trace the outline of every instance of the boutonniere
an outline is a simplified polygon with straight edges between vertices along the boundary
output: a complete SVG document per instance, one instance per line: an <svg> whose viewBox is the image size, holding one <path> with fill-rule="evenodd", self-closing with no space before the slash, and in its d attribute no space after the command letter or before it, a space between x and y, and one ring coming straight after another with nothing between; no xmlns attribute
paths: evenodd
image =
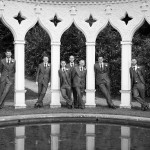
<svg viewBox="0 0 150 150"><path fill-rule="evenodd" d="M14 60L13 58L11 61L12 63L16 61Z"/></svg>
<svg viewBox="0 0 150 150"><path fill-rule="evenodd" d="M139 66L136 68L141 68Z"/></svg>
<svg viewBox="0 0 150 150"><path fill-rule="evenodd" d="M105 66L108 66L106 63Z"/></svg>
<svg viewBox="0 0 150 150"><path fill-rule="evenodd" d="M66 68L65 70L70 70Z"/></svg>
<svg viewBox="0 0 150 150"><path fill-rule="evenodd" d="M50 64L46 65L49 67L50 67Z"/></svg>

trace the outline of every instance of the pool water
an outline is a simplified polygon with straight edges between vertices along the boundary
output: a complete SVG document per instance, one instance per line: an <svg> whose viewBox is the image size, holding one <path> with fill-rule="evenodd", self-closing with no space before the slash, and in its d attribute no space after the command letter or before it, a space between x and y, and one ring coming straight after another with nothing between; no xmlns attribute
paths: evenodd
<svg viewBox="0 0 150 150"><path fill-rule="evenodd" d="M25 126L8 127L4 128L0 128L0 150L150 150L150 129L146 128L134 127L116 125L106 124L97 124L75 123L53 123L51 124L41 124Z"/></svg>

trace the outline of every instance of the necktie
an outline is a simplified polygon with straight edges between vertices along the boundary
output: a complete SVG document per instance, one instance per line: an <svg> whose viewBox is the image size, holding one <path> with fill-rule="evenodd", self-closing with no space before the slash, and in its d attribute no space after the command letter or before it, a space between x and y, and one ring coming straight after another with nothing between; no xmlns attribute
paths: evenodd
<svg viewBox="0 0 150 150"><path fill-rule="evenodd" d="M9 58L7 63L8 63L9 66L10 62L10 60Z"/></svg>
<svg viewBox="0 0 150 150"><path fill-rule="evenodd" d="M73 67L73 63L71 63L71 67Z"/></svg>
<svg viewBox="0 0 150 150"><path fill-rule="evenodd" d="M46 70L47 65L46 67L46 62L44 66Z"/></svg>

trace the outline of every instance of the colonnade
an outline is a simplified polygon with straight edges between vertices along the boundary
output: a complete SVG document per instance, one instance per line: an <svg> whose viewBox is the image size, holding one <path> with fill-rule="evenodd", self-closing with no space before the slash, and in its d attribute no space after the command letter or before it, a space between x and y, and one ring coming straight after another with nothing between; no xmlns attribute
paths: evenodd
<svg viewBox="0 0 150 150"><path fill-rule="evenodd" d="M51 90L50 107L61 107L60 100L60 96L59 81L58 72L60 64L60 47L61 43L60 40L63 33L69 28L73 22L77 28L82 31L85 36L86 40L86 59L87 69L86 92L86 107L96 107L95 98L95 80L94 71L93 67L95 62L95 43L97 35L107 26L108 22L120 33L121 37L121 79L121 102L120 107L127 108L131 108L131 100L130 83L129 68L131 64L132 44L132 39L134 34L143 23L145 19L149 24L150 20L150 11L149 4L150 6L150 1L144 0L123 0L115 1L117 0L97 1L91 1L81 0L81 2L77 1L71 1L59 0L55 2L50 0L5 0L0 0L0 16L3 23L9 28L12 33L14 37L14 43L16 66L15 89L15 102L14 104L15 108L26 108L25 97L25 36L28 31L38 22L42 27L47 32L50 37L51 41Z"/></svg>

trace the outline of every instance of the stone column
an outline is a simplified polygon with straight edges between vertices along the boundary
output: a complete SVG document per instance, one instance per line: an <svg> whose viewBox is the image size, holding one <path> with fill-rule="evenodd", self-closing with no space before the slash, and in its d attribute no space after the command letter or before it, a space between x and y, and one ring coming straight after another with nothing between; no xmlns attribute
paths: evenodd
<svg viewBox="0 0 150 150"><path fill-rule="evenodd" d="M130 150L131 141L130 136L130 127L125 126L121 126L121 150Z"/></svg>
<svg viewBox="0 0 150 150"><path fill-rule="evenodd" d="M95 57L95 42L87 42L86 45L86 66L87 70L86 85L86 101L85 106L88 107L94 107L96 106L95 101L95 75L94 71Z"/></svg>
<svg viewBox="0 0 150 150"><path fill-rule="evenodd" d="M86 124L86 150L95 150L95 124Z"/></svg>
<svg viewBox="0 0 150 150"><path fill-rule="evenodd" d="M131 108L131 90L130 92L131 88L130 73L129 69L131 65L131 56L132 42L130 41L123 41L121 42L122 46L122 52L121 61L122 59L121 66L121 92L120 90L121 94L121 102L120 107L123 108Z"/></svg>
<svg viewBox="0 0 150 150"><path fill-rule="evenodd" d="M52 42L51 45L51 100L50 107L52 108L61 107L60 100L60 85L59 80L58 71L60 68L60 42Z"/></svg>
<svg viewBox="0 0 150 150"><path fill-rule="evenodd" d="M59 143L60 129L60 124L51 124L51 150L58 150L59 148Z"/></svg>
<svg viewBox="0 0 150 150"><path fill-rule="evenodd" d="M15 150L24 150L25 144L25 126L18 126L20 127L15 127Z"/></svg>
<svg viewBox="0 0 150 150"><path fill-rule="evenodd" d="M15 55L16 65L15 82L15 108L24 108L26 107L25 100L25 91L26 93L25 88L25 41L17 40L14 42L15 48Z"/></svg>

